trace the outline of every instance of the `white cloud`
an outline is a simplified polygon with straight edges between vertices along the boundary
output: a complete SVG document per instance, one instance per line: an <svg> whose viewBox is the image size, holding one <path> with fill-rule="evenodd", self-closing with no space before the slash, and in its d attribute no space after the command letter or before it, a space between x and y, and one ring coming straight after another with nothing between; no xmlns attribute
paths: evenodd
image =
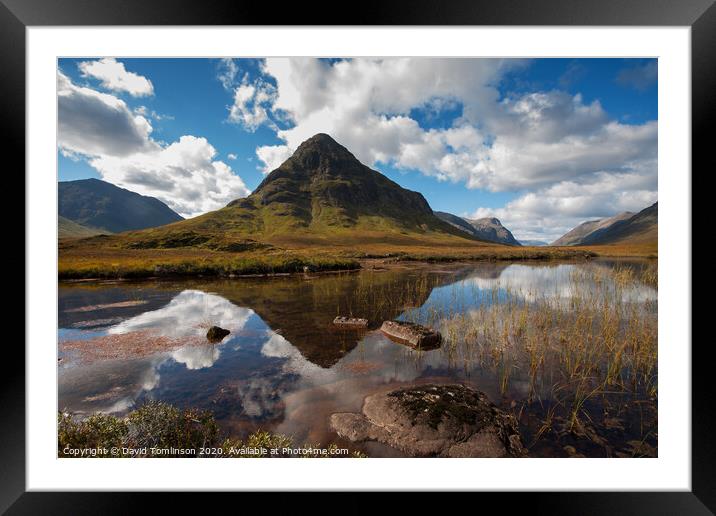
<svg viewBox="0 0 716 516"><path fill-rule="evenodd" d="M151 138L152 125L141 113L147 114L146 109L131 111L125 102L111 95L73 84L69 78L58 71L59 148L63 154L75 157L82 155L100 174L104 180L144 195L157 197L183 216L189 217L222 207L232 200L247 196L250 192L240 177L225 163L215 159L217 151L205 138L186 134L171 144L161 144Z"/></svg>
<svg viewBox="0 0 716 516"><path fill-rule="evenodd" d="M153 151L140 153L122 157L114 156L102 156L89 159L89 164L97 170L105 180L139 193L160 198L181 215L190 217L225 206L230 200L247 196L250 192L241 178L233 173L230 167L221 161L213 161L217 150L204 138L187 135L165 147L160 147Z"/></svg>
<svg viewBox="0 0 716 516"><path fill-rule="evenodd" d="M170 115L160 114L153 110L148 109L146 106L139 106L134 109L134 113L142 116L146 118L149 117L157 121L166 120L172 120L175 118Z"/></svg>
<svg viewBox="0 0 716 516"><path fill-rule="evenodd" d="M231 160L236 160L238 156L237 155L233 153L229 153L228 155L227 153L227 158Z"/></svg>
<svg viewBox="0 0 716 516"><path fill-rule="evenodd" d="M233 123L240 125L245 129L252 132L265 123L270 122L268 112L275 99L275 88L270 84L259 79L253 83L248 83L246 79L240 85L234 89L233 98L233 105L229 107L229 113L228 120Z"/></svg>
<svg viewBox="0 0 716 516"><path fill-rule="evenodd" d="M218 67L219 71L217 77L225 89L230 90L234 83L238 71L238 67L234 59L230 58L222 58L219 63Z"/></svg>
<svg viewBox="0 0 716 516"><path fill-rule="evenodd" d="M87 155L108 154L122 156L153 149L156 145L150 139L152 127L149 121L142 116L133 114L125 102L109 94L98 92L90 88L75 86L67 76L58 71L58 96L59 144L64 150Z"/></svg>
<svg viewBox="0 0 716 516"><path fill-rule="evenodd" d="M279 145L275 146L262 146L256 149L256 153L258 158L264 165L263 169L264 173L267 173L281 165L284 161L290 157L293 151L287 145Z"/></svg>
<svg viewBox="0 0 716 516"><path fill-rule="evenodd" d="M78 66L83 77L91 77L101 81L102 87L117 92L126 92L135 97L148 96L153 95L154 91L151 81L144 77L133 72L127 71L124 64L118 61L114 58L105 58L98 60L81 62Z"/></svg>

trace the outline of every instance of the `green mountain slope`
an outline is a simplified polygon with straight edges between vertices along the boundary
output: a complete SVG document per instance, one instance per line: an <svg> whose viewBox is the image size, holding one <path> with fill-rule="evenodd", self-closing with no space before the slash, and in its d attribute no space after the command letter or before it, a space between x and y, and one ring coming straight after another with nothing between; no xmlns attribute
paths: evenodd
<svg viewBox="0 0 716 516"><path fill-rule="evenodd" d="M182 220L183 218L158 199L138 194L97 179L58 182L58 215L82 225L109 231L113 233L159 226Z"/></svg>

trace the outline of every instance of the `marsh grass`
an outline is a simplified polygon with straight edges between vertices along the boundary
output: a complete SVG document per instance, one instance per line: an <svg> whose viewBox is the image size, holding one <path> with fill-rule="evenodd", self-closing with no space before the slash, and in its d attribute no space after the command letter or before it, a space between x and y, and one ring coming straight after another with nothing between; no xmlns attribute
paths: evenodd
<svg viewBox="0 0 716 516"><path fill-rule="evenodd" d="M608 446L596 433L606 416L593 410L599 403L617 399L643 401L655 407L658 393L657 356L657 300L643 297L644 286L656 288L658 283L656 263L650 263L643 267L619 264L610 268L590 264L572 269L566 288L553 292L540 292L530 289L514 291L497 283L490 289L479 290L469 282L459 282L453 285L447 302L429 304L408 311L404 316L406 320L437 327L445 339L440 353L446 354L450 364L468 371L478 368L491 371L496 383L496 389L506 400L521 399L519 411L536 403L544 408L541 424L532 437L537 440L554 429L554 422L561 419L562 431L587 438ZM644 438L654 438L656 421L650 421L641 431Z"/></svg>
<svg viewBox="0 0 716 516"><path fill-rule="evenodd" d="M105 258L90 255L83 257L62 258L59 263L58 279L65 280L93 278L98 279L132 279L157 277L205 276L233 277L238 276L288 274L309 271L315 272L356 270L360 268L360 262L351 258L305 257L286 255L269 256L233 255L222 253L205 253L200 256L184 256L178 253L163 255L158 253L151 256L126 257L121 255Z"/></svg>

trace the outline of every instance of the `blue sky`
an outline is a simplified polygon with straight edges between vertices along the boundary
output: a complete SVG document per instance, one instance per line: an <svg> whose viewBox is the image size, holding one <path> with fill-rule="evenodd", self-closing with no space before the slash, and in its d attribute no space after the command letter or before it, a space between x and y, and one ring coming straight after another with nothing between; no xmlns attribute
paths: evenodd
<svg viewBox="0 0 716 516"><path fill-rule="evenodd" d="M656 200L657 61L652 59L383 59L379 60L251 59L83 59L60 59L58 85L60 128L58 151L60 181L96 177L160 199L186 217L223 206L234 197L246 195L302 141L319 131L329 133L365 163L406 187L423 193L434 210L448 211L463 216L498 216L517 238L551 240L583 220L641 209Z"/></svg>

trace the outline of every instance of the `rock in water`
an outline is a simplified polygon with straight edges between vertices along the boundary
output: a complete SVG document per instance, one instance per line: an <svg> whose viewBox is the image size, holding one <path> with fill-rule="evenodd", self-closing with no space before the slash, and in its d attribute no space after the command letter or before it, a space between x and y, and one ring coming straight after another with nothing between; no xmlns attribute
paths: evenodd
<svg viewBox="0 0 716 516"><path fill-rule="evenodd" d="M341 326L350 327L362 328L368 326L368 320L363 318L358 318L342 316L338 316L334 319L333 324Z"/></svg>
<svg viewBox="0 0 716 516"><path fill-rule="evenodd" d="M330 418L331 427L341 436L355 442L371 440L387 444L415 457L522 457L527 455L521 441L516 419L491 403L485 394L461 385L437 385L432 384L404 388L385 393L368 396L363 403L362 414L352 413L335 413Z"/></svg>
<svg viewBox="0 0 716 516"><path fill-rule="evenodd" d="M207 339L211 342L218 342L222 340L226 335L230 334L230 331L216 326L212 326L207 332Z"/></svg>
<svg viewBox="0 0 716 516"><path fill-rule="evenodd" d="M440 347L442 340L440 333L430 328L419 325L414 323L397 321L385 321L381 327L381 331L389 337L403 344L407 344L416 349L434 349Z"/></svg>

